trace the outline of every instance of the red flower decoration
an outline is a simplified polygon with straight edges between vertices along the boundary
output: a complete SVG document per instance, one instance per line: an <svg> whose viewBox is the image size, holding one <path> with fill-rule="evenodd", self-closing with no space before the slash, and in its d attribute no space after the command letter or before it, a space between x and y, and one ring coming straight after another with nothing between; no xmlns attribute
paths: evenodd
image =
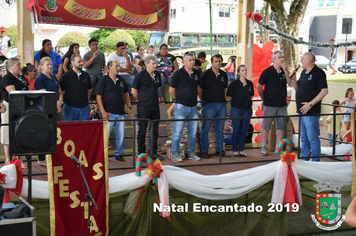
<svg viewBox="0 0 356 236"><path fill-rule="evenodd" d="M5 180L6 174L4 174L0 173L0 184L5 184L6 183Z"/></svg>
<svg viewBox="0 0 356 236"><path fill-rule="evenodd" d="M160 164L158 163L152 166L152 171L151 175L152 173L152 178L156 177L159 178L160 178L160 174L161 172L162 174L163 170Z"/></svg>

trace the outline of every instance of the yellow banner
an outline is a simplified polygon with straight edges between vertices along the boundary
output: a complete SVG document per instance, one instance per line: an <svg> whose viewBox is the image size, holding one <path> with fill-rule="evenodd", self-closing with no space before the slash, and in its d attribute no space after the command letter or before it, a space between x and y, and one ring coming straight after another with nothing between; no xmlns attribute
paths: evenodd
<svg viewBox="0 0 356 236"><path fill-rule="evenodd" d="M75 16L82 19L89 20L102 20L106 18L106 13L105 9L92 9L84 6L78 3L73 0L68 0L64 8L70 13Z"/></svg>
<svg viewBox="0 0 356 236"><path fill-rule="evenodd" d="M157 22L157 12L146 15L140 15L129 12L117 5L116 5L112 13L112 16L123 22L127 24L134 25L148 25L153 24Z"/></svg>

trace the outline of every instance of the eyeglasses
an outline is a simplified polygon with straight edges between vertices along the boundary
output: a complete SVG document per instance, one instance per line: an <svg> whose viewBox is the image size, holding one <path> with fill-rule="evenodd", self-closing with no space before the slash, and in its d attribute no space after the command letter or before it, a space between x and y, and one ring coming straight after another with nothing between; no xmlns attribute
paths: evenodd
<svg viewBox="0 0 356 236"><path fill-rule="evenodd" d="M193 51L188 51L184 53L184 55L188 55L195 56L195 52Z"/></svg>
<svg viewBox="0 0 356 236"><path fill-rule="evenodd" d="M39 72L36 70L31 71L34 73L35 73Z"/></svg>

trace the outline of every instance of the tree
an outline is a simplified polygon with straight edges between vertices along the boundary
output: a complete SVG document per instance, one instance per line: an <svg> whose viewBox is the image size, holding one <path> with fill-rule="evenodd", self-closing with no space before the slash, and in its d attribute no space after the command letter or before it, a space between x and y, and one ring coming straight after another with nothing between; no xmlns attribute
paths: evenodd
<svg viewBox="0 0 356 236"><path fill-rule="evenodd" d="M132 37L128 33L123 30L118 29L113 32L104 40L103 45L101 48L102 51L108 53L108 54L113 52L115 51L115 47L118 41L126 41L128 44L128 49L132 51L135 47L136 46L135 42Z"/></svg>
<svg viewBox="0 0 356 236"><path fill-rule="evenodd" d="M128 33L129 33L135 42L136 45L142 45L145 49L147 46L149 35L147 32L148 31L134 30L124 30Z"/></svg>
<svg viewBox="0 0 356 236"><path fill-rule="evenodd" d="M62 46L63 47L68 47L73 43L77 43L81 46L87 46L88 44L89 37L83 33L76 31L73 31L66 33L64 36L59 39L58 44Z"/></svg>
<svg viewBox="0 0 356 236"><path fill-rule="evenodd" d="M309 0L265 0L265 2L269 4L271 8L271 13L274 18L278 30L297 38L300 28L301 23L303 20L308 4ZM280 41L281 50L283 50L285 60L290 68L294 68L297 64L299 62L298 45L294 45L292 42L282 39ZM284 2L288 2L286 1L290 2L289 13L288 15L284 6Z"/></svg>
<svg viewBox="0 0 356 236"><path fill-rule="evenodd" d="M11 26L7 28L6 29L6 36L8 36L10 38L11 42L13 48L17 47L17 26L13 25L14 26Z"/></svg>
<svg viewBox="0 0 356 236"><path fill-rule="evenodd" d="M91 39L92 38L96 38L98 40L100 49L103 50L102 48L106 45L106 40L109 35L117 29L104 28L100 28L100 29L92 31L90 34ZM148 40L149 35L148 34L146 31L134 30L123 30L131 36L135 43L134 45L142 45L145 47L146 47ZM130 44L129 46L130 50L132 48Z"/></svg>
<svg viewBox="0 0 356 236"><path fill-rule="evenodd" d="M106 39L110 34L116 30L117 29L107 28L99 28L99 29L92 31L89 35L90 38L96 38L98 41L99 49L102 50L102 48Z"/></svg>

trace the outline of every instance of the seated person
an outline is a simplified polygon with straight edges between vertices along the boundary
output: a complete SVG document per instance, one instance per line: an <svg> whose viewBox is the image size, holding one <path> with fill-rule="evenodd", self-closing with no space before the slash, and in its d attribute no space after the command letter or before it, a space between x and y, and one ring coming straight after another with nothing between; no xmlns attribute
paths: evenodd
<svg viewBox="0 0 356 236"><path fill-rule="evenodd" d="M224 139L225 145L232 145L232 134L233 130L232 123L230 119L226 119L228 120L225 120L224 128L223 132L224 134Z"/></svg>

